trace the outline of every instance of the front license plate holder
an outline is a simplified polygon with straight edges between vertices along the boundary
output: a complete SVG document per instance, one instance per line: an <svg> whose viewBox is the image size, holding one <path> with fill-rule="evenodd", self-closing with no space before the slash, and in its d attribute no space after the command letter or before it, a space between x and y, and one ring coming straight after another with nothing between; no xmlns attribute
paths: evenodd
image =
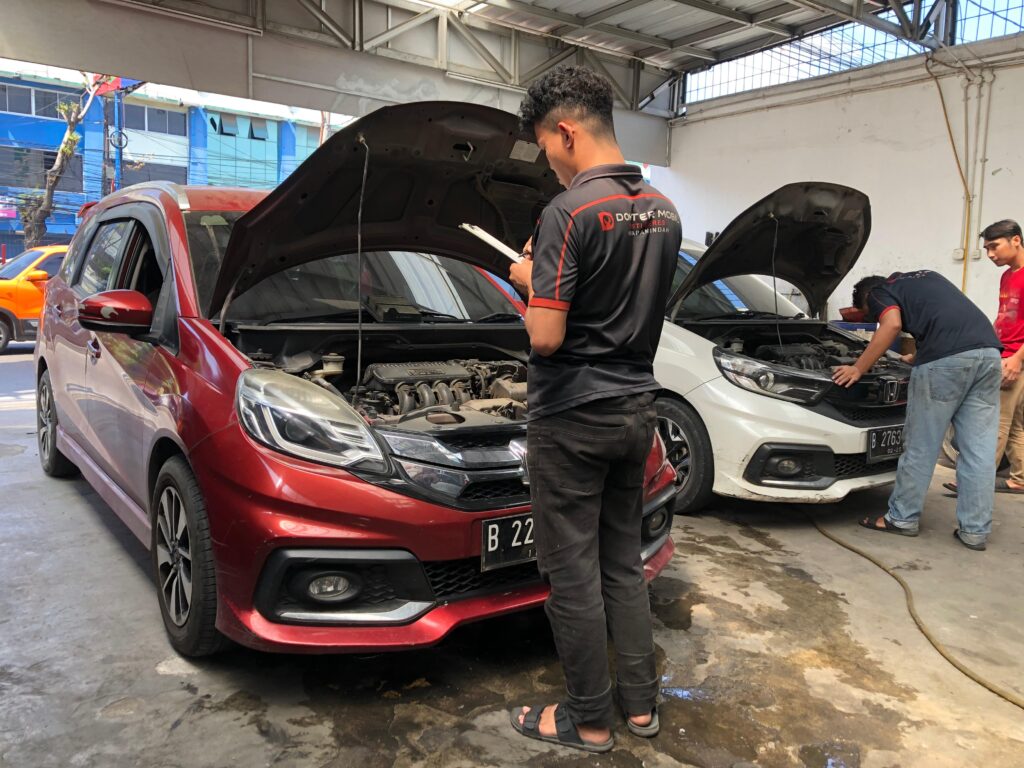
<svg viewBox="0 0 1024 768"><path fill-rule="evenodd" d="M866 462L870 464L893 459L902 454L903 450L903 437L904 425L897 425L872 429L868 431Z"/></svg>
<svg viewBox="0 0 1024 768"><path fill-rule="evenodd" d="M536 547L534 540L532 514L526 513L485 520L482 522L481 559L481 568L482 572L536 560Z"/></svg>

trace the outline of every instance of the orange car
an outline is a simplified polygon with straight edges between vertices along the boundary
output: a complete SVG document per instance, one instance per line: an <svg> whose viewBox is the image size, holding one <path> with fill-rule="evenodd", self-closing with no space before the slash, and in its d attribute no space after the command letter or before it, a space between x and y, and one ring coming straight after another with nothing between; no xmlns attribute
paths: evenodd
<svg viewBox="0 0 1024 768"><path fill-rule="evenodd" d="M43 287L48 279L57 273L67 251L67 245L39 247L27 250L0 266L0 352L4 351L10 341L26 341L35 339L38 327L38 321L43 302Z"/></svg>

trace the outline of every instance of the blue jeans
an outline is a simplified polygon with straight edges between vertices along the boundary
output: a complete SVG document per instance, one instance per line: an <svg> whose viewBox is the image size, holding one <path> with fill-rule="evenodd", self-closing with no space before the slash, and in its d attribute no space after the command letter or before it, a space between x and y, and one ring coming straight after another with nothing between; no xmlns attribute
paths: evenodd
<svg viewBox="0 0 1024 768"><path fill-rule="evenodd" d="M958 436L959 457L957 465L957 517L961 540L971 543L983 543L990 532L994 499L995 455L999 426L1001 370L1000 353L994 349L979 349L956 354L914 367L910 379L904 440L905 450L899 461L897 475L886 518L897 527L916 531L947 427L952 422Z"/></svg>

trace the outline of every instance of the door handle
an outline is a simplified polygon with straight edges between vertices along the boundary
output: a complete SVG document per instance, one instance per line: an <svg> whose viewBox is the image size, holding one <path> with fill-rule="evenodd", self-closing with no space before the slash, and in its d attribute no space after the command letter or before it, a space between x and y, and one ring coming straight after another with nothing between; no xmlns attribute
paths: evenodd
<svg viewBox="0 0 1024 768"><path fill-rule="evenodd" d="M98 359L101 354L101 348L97 338L93 338L88 341L86 345L89 356L94 359Z"/></svg>

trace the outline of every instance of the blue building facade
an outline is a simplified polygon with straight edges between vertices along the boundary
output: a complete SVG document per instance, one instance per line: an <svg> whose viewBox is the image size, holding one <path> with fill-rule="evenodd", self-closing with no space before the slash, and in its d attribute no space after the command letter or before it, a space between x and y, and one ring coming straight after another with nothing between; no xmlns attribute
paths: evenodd
<svg viewBox="0 0 1024 768"><path fill-rule="evenodd" d="M319 142L319 126L155 100L134 96L114 98L110 95L96 98L78 129L81 139L55 194L55 211L48 221L46 243L68 243L80 221L77 213L86 202L97 200L117 187L154 179L199 185L274 188L316 149ZM42 191L46 171L51 167L67 126L56 110L60 100L78 101L81 91L64 85L0 75L0 251L9 259L24 249L23 226L16 211L20 197ZM119 142L108 142L106 137L117 126L121 131Z"/></svg>

